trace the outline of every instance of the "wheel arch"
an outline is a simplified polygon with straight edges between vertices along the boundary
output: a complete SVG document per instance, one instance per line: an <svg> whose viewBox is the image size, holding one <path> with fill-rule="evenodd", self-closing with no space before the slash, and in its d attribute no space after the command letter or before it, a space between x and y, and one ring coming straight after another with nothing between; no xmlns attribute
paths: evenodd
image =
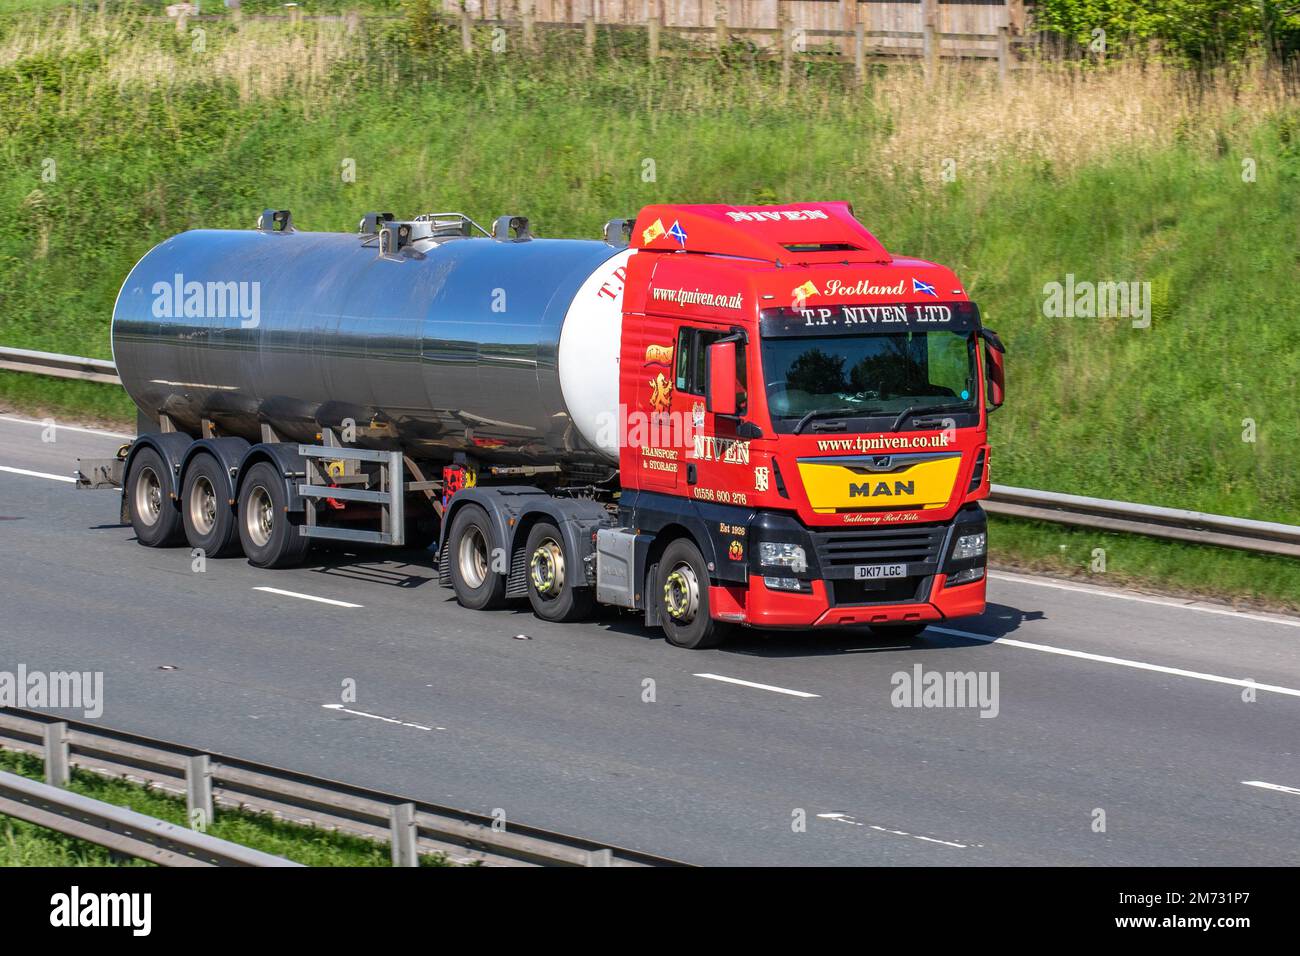
<svg viewBox="0 0 1300 956"><path fill-rule="evenodd" d="M125 507L129 479L134 461L143 448L151 448L156 452L167 466L165 475L160 477L166 482L165 491L173 507L179 509L179 502L181 486L181 471L187 450L194 441L189 435L181 432L142 434L131 444L123 468L123 474L126 478L123 483L123 502Z"/></svg>
<svg viewBox="0 0 1300 956"><path fill-rule="evenodd" d="M306 460L297 452L297 443L260 443L246 448L238 463L237 475L232 488L233 496L238 499L248 472L254 465L265 461L274 465L284 480L288 510L292 512L304 511L304 501L297 491L299 480L306 477Z"/></svg>
<svg viewBox="0 0 1300 956"><path fill-rule="evenodd" d="M226 490L228 503L233 506L237 498L238 486L234 476L241 470L241 464L250 445L245 439L237 437L221 437L193 441L186 450L178 472L179 484L183 489L185 473L198 455L208 453L220 464L226 479Z"/></svg>

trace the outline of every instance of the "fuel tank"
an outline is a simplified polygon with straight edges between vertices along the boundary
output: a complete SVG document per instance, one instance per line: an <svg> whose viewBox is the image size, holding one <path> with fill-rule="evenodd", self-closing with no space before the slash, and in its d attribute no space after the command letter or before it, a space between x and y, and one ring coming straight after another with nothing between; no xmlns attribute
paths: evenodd
<svg viewBox="0 0 1300 956"><path fill-rule="evenodd" d="M116 302L111 331L113 354L123 386L146 418L157 422L164 413L178 429L198 435L205 417L222 433L257 441L266 422L285 440L315 442L321 429L354 426L356 446L401 450L418 458L449 459L459 450L494 463L616 462L617 380L624 268L631 251L598 240L434 237L382 255L377 235L257 230L192 230L166 240L147 253L129 274Z"/></svg>

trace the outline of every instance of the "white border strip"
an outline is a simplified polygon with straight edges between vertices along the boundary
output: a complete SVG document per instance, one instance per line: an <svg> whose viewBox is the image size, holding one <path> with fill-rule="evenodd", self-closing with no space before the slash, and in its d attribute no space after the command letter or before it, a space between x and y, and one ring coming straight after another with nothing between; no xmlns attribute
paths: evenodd
<svg viewBox="0 0 1300 956"><path fill-rule="evenodd" d="M988 571L990 579L1001 580L1086 594L1120 599L1160 606L1176 608L1293 627L1300 627L1300 618L1242 611L1227 607L1220 607L1195 601L1118 591L1093 585L1073 584L1050 578L1016 574L998 571Z"/></svg>
<svg viewBox="0 0 1300 956"><path fill-rule="evenodd" d="M927 629L941 633L978 640L987 643L1040 651L1070 657L1211 682L1225 684L1296 697L1300 697L1300 689L1291 688L1257 682L1252 679L1231 678L1160 665L1039 644L940 627L931 626Z"/></svg>

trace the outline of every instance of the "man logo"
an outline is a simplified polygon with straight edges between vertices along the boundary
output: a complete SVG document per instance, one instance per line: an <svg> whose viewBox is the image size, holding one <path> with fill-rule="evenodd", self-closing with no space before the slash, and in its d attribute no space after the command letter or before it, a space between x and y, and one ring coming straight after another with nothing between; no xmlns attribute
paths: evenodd
<svg viewBox="0 0 1300 956"><path fill-rule="evenodd" d="M895 481L891 490L889 483L881 481L872 486L870 482L849 485L849 498L864 497L910 495L914 494L914 481Z"/></svg>

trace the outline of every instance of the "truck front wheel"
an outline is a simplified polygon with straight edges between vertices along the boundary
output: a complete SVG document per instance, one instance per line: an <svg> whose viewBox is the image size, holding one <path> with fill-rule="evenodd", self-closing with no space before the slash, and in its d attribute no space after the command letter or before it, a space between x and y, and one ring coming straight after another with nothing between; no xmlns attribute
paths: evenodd
<svg viewBox="0 0 1300 956"><path fill-rule="evenodd" d="M464 607L475 610L497 609L505 605L506 577L494 569L491 523L485 510L477 505L467 504L458 511L450 528L447 553L453 587L459 602Z"/></svg>
<svg viewBox="0 0 1300 956"><path fill-rule="evenodd" d="M129 517L139 542L148 547L166 547L181 544L184 540L181 514L166 491L167 466L159 454L151 447L143 447L133 457L126 485L126 495Z"/></svg>
<svg viewBox="0 0 1300 956"><path fill-rule="evenodd" d="M724 628L711 618L709 612L709 575L705 561L694 543L684 537L669 544L658 562L659 616L667 641L676 646L691 649L702 649L718 646L726 637Z"/></svg>
<svg viewBox="0 0 1300 956"><path fill-rule="evenodd" d="M276 466L268 461L260 461L250 468L241 485L238 502L238 526L240 542L250 563L257 567L272 568L284 567L299 563L307 551L311 540L298 534L302 518L289 512L284 476Z"/></svg>
<svg viewBox="0 0 1300 956"><path fill-rule="evenodd" d="M541 520L530 530L525 548L528 559L528 596L535 614L542 619L554 622L569 622L579 620L589 615L594 607L594 599L589 588L574 586L583 570L565 553L563 536L557 526Z"/></svg>

